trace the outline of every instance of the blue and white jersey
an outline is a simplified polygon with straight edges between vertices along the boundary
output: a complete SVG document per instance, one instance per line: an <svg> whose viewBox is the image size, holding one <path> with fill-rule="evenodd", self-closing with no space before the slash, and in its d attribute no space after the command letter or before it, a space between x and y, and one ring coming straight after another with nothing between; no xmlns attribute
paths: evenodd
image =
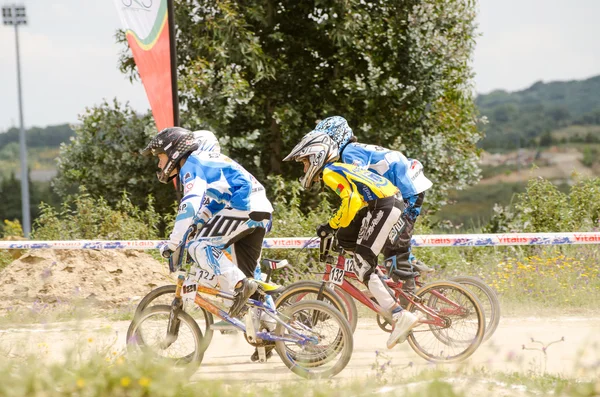
<svg viewBox="0 0 600 397"><path fill-rule="evenodd" d="M264 187L247 171L240 165L223 154L212 152L194 152L187 159L180 171L179 176L183 189L183 197L180 204L173 231L170 236L169 244L178 244L198 211L201 222L205 223L225 207L240 211L251 212L255 211L273 213L273 208L266 196Z"/></svg>
<svg viewBox="0 0 600 397"><path fill-rule="evenodd" d="M402 153L374 145L370 145L359 143L349 143L343 150L341 154L341 162L349 164L354 164L368 169L390 180L400 191L404 199L414 196L428 189L432 186L432 182L424 176L422 164L417 160L406 158Z"/></svg>

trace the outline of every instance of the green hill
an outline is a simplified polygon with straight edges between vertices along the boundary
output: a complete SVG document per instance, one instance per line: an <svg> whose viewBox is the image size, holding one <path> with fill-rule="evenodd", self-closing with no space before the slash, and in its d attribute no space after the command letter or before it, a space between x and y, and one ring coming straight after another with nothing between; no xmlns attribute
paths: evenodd
<svg viewBox="0 0 600 397"><path fill-rule="evenodd" d="M35 127L30 128L25 131L27 147L53 147L58 148L62 142L67 142L70 137L74 136L74 132L68 124L62 124L60 125L48 126L43 128ZM16 128L12 128L3 133L0 133L0 151L7 144L19 142L19 130Z"/></svg>
<svg viewBox="0 0 600 397"><path fill-rule="evenodd" d="M548 83L538 82L523 91L509 92L498 90L488 94L480 95L476 98L476 103L482 116L487 116L489 123L483 126L486 136L481 143L481 147L487 150L500 150L513 149L518 145L522 147L530 147L540 145L545 146L556 143L556 139L569 138L563 134L560 138L554 137L552 132L556 130L564 130L570 126L591 126L600 125L600 75L586 80ZM587 139L587 132L583 132L582 141L596 142L598 138L594 131Z"/></svg>

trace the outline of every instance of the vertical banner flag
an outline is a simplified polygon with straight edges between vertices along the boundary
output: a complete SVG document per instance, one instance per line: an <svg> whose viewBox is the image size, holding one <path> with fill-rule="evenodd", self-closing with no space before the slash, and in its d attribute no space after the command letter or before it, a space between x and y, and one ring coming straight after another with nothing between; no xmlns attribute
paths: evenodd
<svg viewBox="0 0 600 397"><path fill-rule="evenodd" d="M176 61L173 13L172 0L114 0L124 27L126 31L126 36L148 98L155 122L159 131L167 127L179 125L179 111L177 90Z"/></svg>

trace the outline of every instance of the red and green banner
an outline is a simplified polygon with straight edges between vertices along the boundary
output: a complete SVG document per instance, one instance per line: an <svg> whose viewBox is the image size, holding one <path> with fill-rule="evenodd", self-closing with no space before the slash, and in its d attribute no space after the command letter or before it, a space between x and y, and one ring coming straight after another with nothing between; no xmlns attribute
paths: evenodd
<svg viewBox="0 0 600 397"><path fill-rule="evenodd" d="M114 0L120 16L126 31L126 36L147 95L158 130L179 124L178 115L178 102L176 76L175 47L173 29L174 25L173 16L172 0Z"/></svg>

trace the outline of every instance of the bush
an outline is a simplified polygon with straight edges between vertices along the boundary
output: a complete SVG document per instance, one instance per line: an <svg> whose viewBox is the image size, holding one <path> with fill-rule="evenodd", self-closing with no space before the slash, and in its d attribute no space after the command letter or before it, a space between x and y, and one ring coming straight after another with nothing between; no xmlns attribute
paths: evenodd
<svg viewBox="0 0 600 397"><path fill-rule="evenodd" d="M4 225L2 229L2 240L17 240L23 238L23 231L20 223L18 220L12 221L8 220L4 220ZM0 271L4 268L9 264L17 257L21 254L22 250L0 250Z"/></svg>
<svg viewBox="0 0 600 397"><path fill-rule="evenodd" d="M590 230L598 226L598 222L600 218L600 178L590 178L581 180L571 187L568 201L570 208L569 230Z"/></svg>
<svg viewBox="0 0 600 397"><path fill-rule="evenodd" d="M561 193L553 183L541 177L529 181L526 192L518 195L515 207L517 211L521 216L521 232L553 232L564 231L562 227L568 216L567 198L565 194Z"/></svg>
<svg viewBox="0 0 600 397"><path fill-rule="evenodd" d="M115 209L111 208L103 197L95 198L87 192L86 187L80 186L78 196L68 196L63 203L59 213L55 208L44 203L41 204L41 214L35 223L31 238L41 240L105 239L109 240L146 239L159 239L158 227L165 219L154 210L154 201L152 196L148 196L146 200L147 206L146 210L141 210L130 202L130 197L126 192L122 193L121 200L115 205Z"/></svg>
<svg viewBox="0 0 600 397"><path fill-rule="evenodd" d="M20 222L17 220L12 221L8 220L4 220L3 232L3 236L4 238L9 237L23 237L23 230Z"/></svg>
<svg viewBox="0 0 600 397"><path fill-rule="evenodd" d="M589 231L597 227L600 217L600 178L579 179L572 185L568 194L563 193L551 182L543 178L539 177L529 181L525 192L515 196L514 205L506 207L495 205L493 216L483 231L494 233L509 232L555 232L578 231Z"/></svg>
<svg viewBox="0 0 600 397"><path fill-rule="evenodd" d="M155 127L150 114L138 115L128 104L124 105L115 100L111 103L104 102L100 105L87 109L80 117L80 124L75 127L75 136L67 143L62 143L58 160L58 175L53 181L53 189L64 200L67 196L76 192L78 187L83 185L95 197L101 197L114 208L121 199L121 195L124 190L130 193L130 199L137 207L145 208L145 196L151 193L155 200L154 205L160 212L168 209L176 198L175 190L171 186L166 186L158 181L155 174L157 162L155 157L144 157L138 154L156 133Z"/></svg>
<svg viewBox="0 0 600 397"><path fill-rule="evenodd" d="M596 160L597 154L597 150L598 149L587 146L583 149L583 156L582 163L587 167L592 167Z"/></svg>

